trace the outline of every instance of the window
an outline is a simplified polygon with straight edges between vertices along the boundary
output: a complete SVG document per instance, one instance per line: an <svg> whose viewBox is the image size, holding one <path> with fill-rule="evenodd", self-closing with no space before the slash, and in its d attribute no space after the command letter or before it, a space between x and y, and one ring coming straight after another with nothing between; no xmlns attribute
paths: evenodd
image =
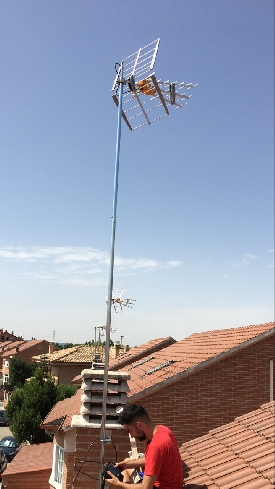
<svg viewBox="0 0 275 489"><path fill-rule="evenodd" d="M8 383L9 379L9 375L8 374L4 374L4 383Z"/></svg>
<svg viewBox="0 0 275 489"><path fill-rule="evenodd" d="M41 349L41 345L38 345L38 349Z"/></svg>
<svg viewBox="0 0 275 489"><path fill-rule="evenodd" d="M64 457L64 449L58 446L56 448L56 464L55 477L55 481L60 484L61 484L62 480L63 465Z"/></svg>
<svg viewBox="0 0 275 489"><path fill-rule="evenodd" d="M7 367L9 367L9 361L7 360L4 361L4 366Z"/></svg>
<svg viewBox="0 0 275 489"><path fill-rule="evenodd" d="M64 449L58 445L54 443L53 456L53 460L52 471L51 476L49 481L50 485L57 489L61 489L62 479L63 468L64 456Z"/></svg>

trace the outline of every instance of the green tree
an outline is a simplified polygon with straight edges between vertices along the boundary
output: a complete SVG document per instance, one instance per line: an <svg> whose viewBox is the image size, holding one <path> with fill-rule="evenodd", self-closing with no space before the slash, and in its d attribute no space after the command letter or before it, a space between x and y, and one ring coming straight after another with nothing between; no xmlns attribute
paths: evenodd
<svg viewBox="0 0 275 489"><path fill-rule="evenodd" d="M29 383L24 384L21 388L15 389L7 406L5 411L5 415L9 423L11 431L20 443L28 440L31 444L45 442L52 439L51 435L46 435L45 430L40 429L40 424L55 404L61 399L72 396L76 389L66 389L60 386L56 386L52 377L45 379L42 368L37 367Z"/></svg>
<svg viewBox="0 0 275 489"><path fill-rule="evenodd" d="M14 387L22 387L24 384L26 379L31 377L38 365L34 364L28 364L22 359L18 358L12 358L9 368L9 383Z"/></svg>

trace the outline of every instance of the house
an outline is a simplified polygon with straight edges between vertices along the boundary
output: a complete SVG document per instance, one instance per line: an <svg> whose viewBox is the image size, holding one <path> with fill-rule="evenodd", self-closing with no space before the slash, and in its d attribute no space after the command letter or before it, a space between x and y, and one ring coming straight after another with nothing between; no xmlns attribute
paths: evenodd
<svg viewBox="0 0 275 489"><path fill-rule="evenodd" d="M127 402L138 402L148 410L154 422L166 424L174 431L180 445L196 438L201 437L225 424L232 423L236 417L243 416L251 411L260 409L261 405L273 400L273 383L274 341L275 330L274 323L263 324L194 334L184 339L130 364L124 371L119 370L115 373L131 376L127 381ZM54 488L62 489L73 483L72 488L77 489L87 487L96 488L96 482L90 478L96 475L88 465L85 469L86 476L79 472L80 461L87 457L99 462L99 446L98 439L100 435L99 424L94 422L94 413L101 413L92 395L93 377L97 371L90 369L82 372L82 388L71 398L57 403L43 422L41 427L55 434L55 464L59 461L63 466L62 483ZM119 458L123 458L131 448L126 433L117 427L111 428L112 440ZM107 445L106 457L112 460L115 455L111 447ZM191 489L216 489L214 485L209 487L202 485ZM110 416L115 419L110 400Z"/></svg>
<svg viewBox="0 0 275 489"><path fill-rule="evenodd" d="M121 349L120 345L116 345L112 348L110 350L111 353L109 361L109 370L115 371L121 369L126 369L129 364L135 363L141 360L145 357L147 357L160 350L177 342L170 335L169 337L154 339L147 342L143 344L130 349L129 351L125 351L122 353L120 353ZM79 374L70 381L76 385L81 385L82 381L81 375ZM104 359L104 351L102 351L102 359ZM112 356L112 350L116 352Z"/></svg>
<svg viewBox="0 0 275 489"><path fill-rule="evenodd" d="M2 474L2 481L5 488L10 489L49 489L49 479L51 474L53 450L53 442L49 443L46 443L30 445L23 445L18 453Z"/></svg>
<svg viewBox="0 0 275 489"><path fill-rule="evenodd" d="M70 384L73 377L78 376L83 369L91 367L95 354L100 354L101 357L104 356L104 347L95 346L78 345L73 347L59 350L58 351L50 352L46 355L36 355L31 358L35 362L41 362L42 358L47 363L49 370L49 374L53 376L58 384ZM109 353L115 355L115 350L111 350Z"/></svg>
<svg viewBox="0 0 275 489"><path fill-rule="evenodd" d="M13 332L13 330L10 334L7 330L0 329L0 343L2 343L8 341L16 341L20 339L14 335Z"/></svg>
<svg viewBox="0 0 275 489"><path fill-rule="evenodd" d="M130 374L128 398L130 402L141 403L152 415L156 423L166 423L174 432L181 443L205 434L210 430L232 421L236 417L246 413L273 399L274 387L273 369L275 356L275 323L268 323L244 327L196 333L154 354L153 358L146 357L140 362L128 366L127 370Z"/></svg>
<svg viewBox="0 0 275 489"><path fill-rule="evenodd" d="M9 340L5 341L0 342L0 400L4 400L4 385L7 384L8 380L8 375L6 374L3 375L3 366L5 369L5 364L7 364L6 359L3 360L3 359L2 355L6 352L11 350L21 345L26 342L23 340L18 340L16 341Z"/></svg>
<svg viewBox="0 0 275 489"><path fill-rule="evenodd" d="M99 457L100 449L100 430L101 426L104 370L87 369L82 372L83 380L83 390L78 390L74 396L56 404L43 422L41 426L48 433L54 434L53 463L51 477L49 481L51 488L63 489L67 487L97 489L100 467ZM112 441L104 446L104 453L108 460L125 457L130 448L128 435L117 422L116 407L124 405L127 399L126 393L128 389L127 382L129 374L121 372L109 372L107 400L111 405L107 408L106 419L106 428Z"/></svg>
<svg viewBox="0 0 275 489"><path fill-rule="evenodd" d="M275 434L275 401L262 405L256 410L236 418L230 423L210 431L205 435L187 442L181 446L180 451L183 462L184 472L185 489L275 489L275 456L274 452Z"/></svg>
<svg viewBox="0 0 275 489"><path fill-rule="evenodd" d="M11 359L16 358L24 360L27 363L32 363L32 357L36 354L44 354L48 352L50 343L45 340L36 340L27 341L13 342L2 354L2 384L4 384L4 405L6 405L9 399L11 392L11 388L8 384L9 380L9 371L10 363Z"/></svg>
<svg viewBox="0 0 275 489"><path fill-rule="evenodd" d="M95 354L100 355L101 359L104 360L105 348L97 346L78 345L73 347L57 351L44 357L49 367L50 374L56 378L57 383L62 384L69 384L72 380L77 385L81 385L81 378L80 374L83 369L91 367ZM145 356L153 353L164 347L176 342L173 338L169 337L152 340L138 347L133 348L128 351L123 348L119 343L109 349L110 356L109 365L110 369L114 371L126 366L134 361L138 361ZM40 355L33 357L33 361L37 362L41 361Z"/></svg>

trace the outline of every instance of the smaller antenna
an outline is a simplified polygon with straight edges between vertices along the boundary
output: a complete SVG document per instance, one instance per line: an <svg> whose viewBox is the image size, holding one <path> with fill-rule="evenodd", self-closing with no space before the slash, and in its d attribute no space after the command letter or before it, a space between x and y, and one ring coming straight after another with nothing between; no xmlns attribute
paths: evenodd
<svg viewBox="0 0 275 489"><path fill-rule="evenodd" d="M119 312L123 312L123 307L127 307L132 308L134 304L135 300L136 299L122 299L122 295L124 291L124 289L116 289L113 291L112 298L112 304L116 313ZM108 296L106 299L106 304L108 304Z"/></svg>
<svg viewBox="0 0 275 489"><path fill-rule="evenodd" d="M53 332L53 343L55 343L55 329Z"/></svg>

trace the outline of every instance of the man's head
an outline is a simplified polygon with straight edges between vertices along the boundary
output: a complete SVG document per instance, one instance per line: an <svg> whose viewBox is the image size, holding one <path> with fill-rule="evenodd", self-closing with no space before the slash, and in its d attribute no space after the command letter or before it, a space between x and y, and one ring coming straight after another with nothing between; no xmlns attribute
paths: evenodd
<svg viewBox="0 0 275 489"><path fill-rule="evenodd" d="M142 406L135 404L130 405L126 406L118 418L118 422L127 430L131 437L133 437L140 441L144 441L150 434L150 430L152 423L150 418L146 410Z"/></svg>

